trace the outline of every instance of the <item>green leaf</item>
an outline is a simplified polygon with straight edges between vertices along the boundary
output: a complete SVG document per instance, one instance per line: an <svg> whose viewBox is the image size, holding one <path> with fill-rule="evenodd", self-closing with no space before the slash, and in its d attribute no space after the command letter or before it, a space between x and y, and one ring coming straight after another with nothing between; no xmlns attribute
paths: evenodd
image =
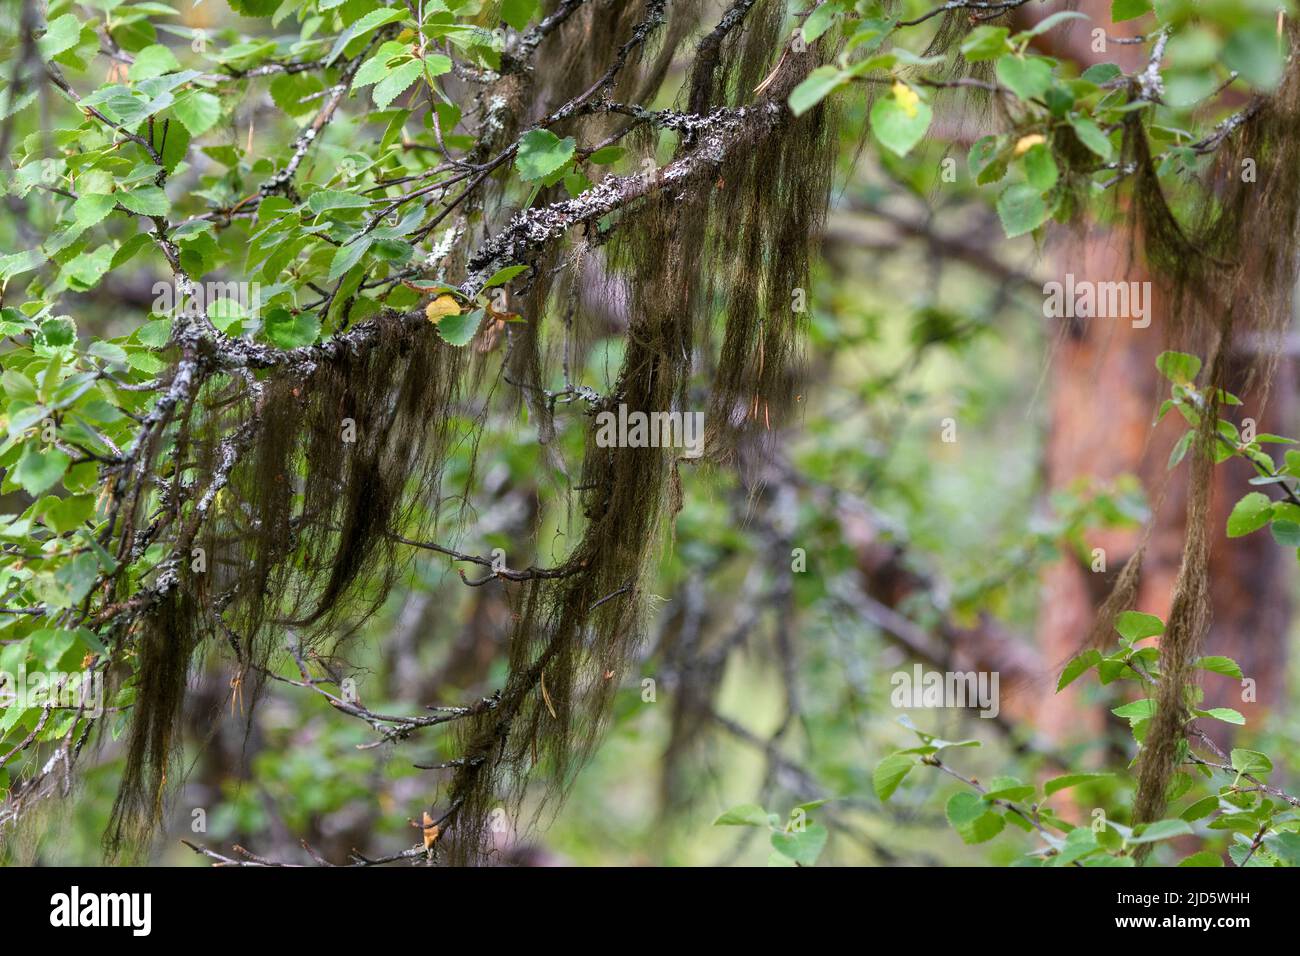
<svg viewBox="0 0 1300 956"><path fill-rule="evenodd" d="M424 71L427 78L431 81L435 78L451 71L452 67L452 60L445 55L432 53L424 56Z"/></svg>
<svg viewBox="0 0 1300 956"><path fill-rule="evenodd" d="M491 276L483 286L484 289L491 288L506 283L529 268L525 265L515 265L503 268L499 270Z"/></svg>
<svg viewBox="0 0 1300 956"><path fill-rule="evenodd" d="M95 508L95 499L93 495L81 495L61 499L45 510L44 521L57 533L64 533L74 530L82 525L93 516Z"/></svg>
<svg viewBox="0 0 1300 956"><path fill-rule="evenodd" d="M244 17L267 17L272 15L281 4L282 0L229 0L230 7ZM323 10L340 4L336 3L323 3L319 6Z"/></svg>
<svg viewBox="0 0 1300 956"><path fill-rule="evenodd" d="M590 154L587 158L587 162L598 165L609 165L615 163L625 155L627 151L625 147L615 145L603 147Z"/></svg>
<svg viewBox="0 0 1300 956"><path fill-rule="evenodd" d="M1171 781L1166 790L1166 799L1169 801L1176 801L1186 794L1193 786L1195 782L1190 774L1185 772L1180 771L1175 773Z"/></svg>
<svg viewBox="0 0 1300 956"><path fill-rule="evenodd" d="M501 10L501 19L514 29L522 31L529 23L538 10L538 0L504 0Z"/></svg>
<svg viewBox="0 0 1300 956"><path fill-rule="evenodd" d="M1109 138L1095 121L1087 117L1077 116L1072 116L1069 121L1071 126L1080 142L1088 149L1104 161L1108 162L1113 158L1114 149Z"/></svg>
<svg viewBox="0 0 1300 956"><path fill-rule="evenodd" d="M1156 700L1149 698L1143 698L1112 708L1112 713L1119 717L1127 719L1132 723L1141 720L1151 718L1156 712Z"/></svg>
<svg viewBox="0 0 1300 956"><path fill-rule="evenodd" d="M1136 828L1134 834L1126 839L1129 845L1149 843L1169 839L1174 837L1193 834L1194 830L1187 821L1180 819L1164 819Z"/></svg>
<svg viewBox="0 0 1300 956"><path fill-rule="evenodd" d="M977 62L991 60L1009 52L1010 47L1007 41L1010 32L1008 28L983 25L976 28L969 33L960 48L962 54L969 62Z"/></svg>
<svg viewBox="0 0 1300 956"><path fill-rule="evenodd" d="M1117 79L1123 75L1123 71L1119 65L1114 63L1097 63L1087 68L1081 75L1081 79L1099 86Z"/></svg>
<svg viewBox="0 0 1300 956"><path fill-rule="evenodd" d="M101 570L108 574L114 574L118 568L118 564L94 536L82 529L80 533L83 540L89 545L95 556Z"/></svg>
<svg viewBox="0 0 1300 956"><path fill-rule="evenodd" d="M1222 858L1217 854L1210 851L1202 850L1194 853L1186 857L1177 864L1180 867L1222 867L1223 863Z"/></svg>
<svg viewBox="0 0 1300 956"><path fill-rule="evenodd" d="M328 279L332 282L336 280L359 262L373 243L375 238L373 234L365 234L338 248L332 260L328 273Z"/></svg>
<svg viewBox="0 0 1300 956"><path fill-rule="evenodd" d="M886 757L877 764L873 772L873 788L880 801L887 801L892 795L910 771L917 763L914 757L896 753Z"/></svg>
<svg viewBox="0 0 1300 956"><path fill-rule="evenodd" d="M370 202L366 197L346 191L323 189L312 194L307 202L308 209L316 215L328 210L343 208L348 209L369 207Z"/></svg>
<svg viewBox="0 0 1300 956"><path fill-rule="evenodd" d="M0 385L9 397L26 402L35 403L39 401L38 395L35 384L27 375L15 369L8 369L0 377Z"/></svg>
<svg viewBox="0 0 1300 956"><path fill-rule="evenodd" d="M1197 355L1175 351L1164 351L1156 358L1156 367L1164 376L1176 384L1187 386L1193 383L1202 366L1201 360Z"/></svg>
<svg viewBox="0 0 1300 956"><path fill-rule="evenodd" d="M984 798L990 800L997 799L1012 802L1023 800L1032 796L1036 790L1036 786L1025 784L1017 778L1008 776L994 777L988 784L988 788Z"/></svg>
<svg viewBox="0 0 1300 956"><path fill-rule="evenodd" d="M0 257L0 282L29 271L32 271L48 259L39 249L30 249Z"/></svg>
<svg viewBox="0 0 1300 956"><path fill-rule="evenodd" d="M811 44L824 34L834 21L837 10L833 4L828 2L822 2L805 20L802 27L802 36L805 43Z"/></svg>
<svg viewBox="0 0 1300 956"><path fill-rule="evenodd" d="M1195 430L1188 430L1183 434L1179 440L1171 450L1167 465L1168 469L1174 469L1183 459L1192 446L1196 435Z"/></svg>
<svg viewBox="0 0 1300 956"><path fill-rule="evenodd" d="M69 456L55 448L42 451L30 445L25 450L13 472L13 481L31 495L37 498L52 487L66 472L71 462Z"/></svg>
<svg viewBox="0 0 1300 956"><path fill-rule="evenodd" d="M73 216L79 227L83 230L97 224L104 219L107 215L117 204L116 196L96 193L83 193L74 203L72 208Z"/></svg>
<svg viewBox="0 0 1300 956"><path fill-rule="evenodd" d="M1275 540L1283 547L1300 548L1300 523L1291 520L1281 519L1274 519L1270 526L1270 530Z"/></svg>
<svg viewBox="0 0 1300 956"><path fill-rule="evenodd" d="M149 348L160 348L165 345L170 335L171 329L171 321L164 319L148 322L139 327L135 335L136 341Z"/></svg>
<svg viewBox="0 0 1300 956"><path fill-rule="evenodd" d="M1059 11L1044 18L1036 23L1029 29L1017 34L1018 39L1023 40L1043 34L1059 23L1074 19L1091 19L1087 15L1076 11Z"/></svg>
<svg viewBox="0 0 1300 956"><path fill-rule="evenodd" d="M1300 866L1300 834L1293 831L1283 831L1266 836L1263 842L1265 847L1289 866L1294 867Z"/></svg>
<svg viewBox="0 0 1300 956"><path fill-rule="evenodd" d="M946 815L949 822L966 844L978 844L993 838L1005 828L1005 821L1001 814L992 811L984 800L975 794L963 791L952 795L946 806Z"/></svg>
<svg viewBox="0 0 1300 956"><path fill-rule="evenodd" d="M97 285L111 265L113 250L112 245L104 245L92 251L82 252L63 265L60 273L70 288L75 291L87 291Z"/></svg>
<svg viewBox="0 0 1300 956"><path fill-rule="evenodd" d="M1272 761L1264 754L1257 751L1235 748L1231 752L1230 759L1231 767L1240 773L1248 773L1253 775L1266 774L1273 770Z"/></svg>
<svg viewBox="0 0 1300 956"><path fill-rule="evenodd" d="M1101 849L1097 836L1090 828L1080 826L1070 831L1058 853L1051 860L1051 865L1058 867L1067 866L1084 857Z"/></svg>
<svg viewBox="0 0 1300 956"><path fill-rule="evenodd" d="M1056 690L1060 691L1100 662L1102 658L1100 652L1094 649L1089 649L1074 658L1068 663L1060 676Z"/></svg>
<svg viewBox="0 0 1300 956"><path fill-rule="evenodd" d="M1218 808L1219 800L1218 796L1213 794L1202 798L1189 805L1180 815L1181 818L1190 822L1206 817Z"/></svg>
<svg viewBox="0 0 1300 956"><path fill-rule="evenodd" d="M407 13L399 9L382 7L371 11L358 19L341 32L325 60L327 65L333 62L352 41L382 26L404 19Z"/></svg>
<svg viewBox="0 0 1300 956"><path fill-rule="evenodd" d="M264 335L276 346L283 349L292 349L314 344L318 337L321 329L320 321L313 312L300 312L296 315L281 307L274 307L267 311L264 324Z"/></svg>
<svg viewBox="0 0 1300 956"><path fill-rule="evenodd" d="M54 628L43 628L32 632L30 636L32 654L48 671L57 668L60 660L66 652L74 646L76 638L72 631Z"/></svg>
<svg viewBox="0 0 1300 956"><path fill-rule="evenodd" d="M870 119L873 132L883 146L899 156L905 156L924 136L932 120L932 110L927 104L919 100L915 92L904 84L896 84L894 95L878 99L872 109Z"/></svg>
<svg viewBox="0 0 1300 956"><path fill-rule="evenodd" d="M1031 232L1042 224L1049 218L1050 212L1039 191L1029 184L1018 183L1007 187L997 199L997 212L1007 237L1011 238Z"/></svg>
<svg viewBox="0 0 1300 956"><path fill-rule="evenodd" d="M1239 712L1231 708L1221 707L1202 711L1196 711L1197 715L1216 719L1228 723L1238 725L1244 725L1246 722L1245 717Z"/></svg>
<svg viewBox="0 0 1300 956"><path fill-rule="evenodd" d="M1037 56L1024 57L1008 54L999 58L996 63L995 72L1000 83L1005 86L1023 100L1028 100L1042 97L1051 84L1051 63L1047 60Z"/></svg>
<svg viewBox="0 0 1300 956"><path fill-rule="evenodd" d="M153 44L135 53L135 61L128 70L128 78L135 81L161 76L167 73L179 71L182 67L169 48L161 44Z"/></svg>
<svg viewBox="0 0 1300 956"><path fill-rule="evenodd" d="M800 811L806 814L831 802L832 798L823 798L802 803L797 805L790 810L790 818L794 819Z"/></svg>
<svg viewBox="0 0 1300 956"><path fill-rule="evenodd" d="M521 138L515 166L522 179L527 182L543 179L557 172L573 157L576 147L574 137L559 138L547 129L534 129L529 131Z"/></svg>
<svg viewBox="0 0 1300 956"><path fill-rule="evenodd" d="M192 136L198 136L206 132L216 124L221 114L220 100L216 95L204 91L192 90L177 98L171 108L176 117Z"/></svg>
<svg viewBox="0 0 1300 956"><path fill-rule="evenodd" d="M169 202L163 190L156 186L145 186L126 192L118 192L113 194L121 206L140 215L153 216L165 216L169 209Z"/></svg>
<svg viewBox="0 0 1300 956"><path fill-rule="evenodd" d="M99 562L93 554L83 552L61 567L54 575L54 589L44 589L43 597L51 606L64 608L73 606L83 600L93 586L99 572Z"/></svg>
<svg viewBox="0 0 1300 956"><path fill-rule="evenodd" d="M1222 53L1222 63L1229 69L1237 71L1245 81L1255 88L1265 91L1271 91L1276 88L1282 76L1285 65L1285 56L1274 26L1260 23L1254 23L1237 28L1225 43Z"/></svg>
<svg viewBox="0 0 1300 956"><path fill-rule="evenodd" d="M484 314L482 309L477 309L472 311L443 316L436 325L439 336L450 345L461 347L467 345L473 337L479 326Z"/></svg>
<svg viewBox="0 0 1300 956"><path fill-rule="evenodd" d="M68 316L55 316L40 322L38 341L49 349L60 349L70 347L76 342L76 326Z"/></svg>
<svg viewBox="0 0 1300 956"><path fill-rule="evenodd" d="M361 66L354 77L351 89L355 89L376 83L387 76L410 55L410 45L397 41L385 41Z"/></svg>
<svg viewBox="0 0 1300 956"><path fill-rule="evenodd" d="M776 851L801 866L811 866L815 864L826 844L829 834L824 826L815 823L806 825L804 831L779 831L771 834L771 844Z"/></svg>
<svg viewBox="0 0 1300 956"><path fill-rule="evenodd" d="M390 103L412 85L422 75L423 65L418 59L412 59L400 65L374 86L372 93L373 100L377 108L381 110L387 109Z"/></svg>
<svg viewBox="0 0 1300 956"><path fill-rule="evenodd" d="M769 815L765 809L755 804L740 804L722 813L713 823L714 826L747 826L766 827L770 825Z"/></svg>
<svg viewBox="0 0 1300 956"><path fill-rule="evenodd" d="M141 232L132 236L122 243L114 253L111 265L111 269L116 269L130 261L134 256L147 247L152 248L153 243L148 234Z"/></svg>
<svg viewBox="0 0 1300 956"><path fill-rule="evenodd" d="M127 362L127 354L124 348L112 342L100 340L91 343L87 351L88 355L102 360L105 365L125 366Z"/></svg>
<svg viewBox="0 0 1300 956"><path fill-rule="evenodd" d="M979 185L987 185L1002 178L1006 170L1006 164L1002 157L1004 144L999 136L985 136L975 141L968 153L968 169Z"/></svg>
<svg viewBox="0 0 1300 956"><path fill-rule="evenodd" d="M1047 781L1043 786L1045 797L1049 797L1058 792L1091 781L1113 777L1114 773L1104 772L1082 772L1058 776Z"/></svg>
<svg viewBox="0 0 1300 956"><path fill-rule="evenodd" d="M1151 0L1112 0L1111 19L1114 24L1137 18L1148 12L1152 9Z"/></svg>
<svg viewBox="0 0 1300 956"><path fill-rule="evenodd" d="M1251 533L1267 524L1272 514L1273 502L1261 492L1251 492L1238 501L1234 507L1227 521L1227 535L1232 538L1241 537Z"/></svg>
<svg viewBox="0 0 1300 956"><path fill-rule="evenodd" d="M1126 611L1117 616L1115 624L1116 631L1129 642L1134 642L1148 637L1157 636L1164 632L1164 624L1158 616L1135 611Z"/></svg>
<svg viewBox="0 0 1300 956"><path fill-rule="evenodd" d="M78 43L82 26L75 16L67 13L50 22L45 33L36 43L42 58L48 60L73 47Z"/></svg>
<svg viewBox="0 0 1300 956"><path fill-rule="evenodd" d="M1043 143L1037 143L1024 153L1022 158L1027 180L1033 187L1041 192L1045 192L1053 187L1056 183L1059 175L1057 165L1049 148Z"/></svg>
<svg viewBox="0 0 1300 956"><path fill-rule="evenodd" d="M582 172L574 170L565 174L564 179L565 188L571 198L575 198L591 188L593 184Z"/></svg>
<svg viewBox="0 0 1300 956"><path fill-rule="evenodd" d="M801 82L794 88L789 97L789 107L796 116L800 116L812 109L839 86L848 81L848 75L834 66L824 65L815 69Z"/></svg>
<svg viewBox="0 0 1300 956"><path fill-rule="evenodd" d="M1243 674L1239 665L1232 659L1226 656L1212 655L1198 658L1194 663L1193 667L1235 678L1241 679Z"/></svg>

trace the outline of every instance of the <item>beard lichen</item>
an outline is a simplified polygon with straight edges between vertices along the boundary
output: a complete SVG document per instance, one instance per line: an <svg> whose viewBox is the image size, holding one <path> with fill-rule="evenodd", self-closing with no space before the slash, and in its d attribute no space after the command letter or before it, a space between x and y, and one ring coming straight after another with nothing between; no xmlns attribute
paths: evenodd
<svg viewBox="0 0 1300 956"><path fill-rule="evenodd" d="M178 745L177 725L192 657L214 636L232 648L246 699L256 700L270 655L283 649L286 635L299 647L324 649L355 631L378 607L410 558L398 537L428 530L436 513L443 467L453 434L463 352L393 315L376 318L378 342L364 351L344 351L303 375L277 368L262 381L233 380L204 391L179 422L189 460L175 462L176 477L212 492L204 529L193 541L203 567L196 569L188 553L167 566L175 581L141 620L134 642L135 697L124 771L105 842L114 851L144 839L160 821L170 761ZM228 472L228 484L214 489L211 476L222 474L228 434L252 434Z"/></svg>
<svg viewBox="0 0 1300 956"><path fill-rule="evenodd" d="M1197 351L1212 342L1202 392L1207 398L1194 444L1185 519L1185 544L1161 646L1157 709L1141 746L1134 823L1152 822L1164 814L1170 782L1187 749L1187 724L1191 716L1187 694L1196 681L1195 665L1210 625L1209 579L1211 483L1221 392L1229 387L1229 368L1240 368L1241 390L1250 392L1256 409L1264 406L1279 350L1277 345L1290 319L1291 294L1296 280L1296 247L1300 210L1300 71L1293 58L1275 94L1256 98L1192 150L1215 153L1192 210L1181 218L1172 210L1163 191L1145 132L1133 113L1125 124L1123 158L1134 170L1131 235L1167 285L1169 326L1167 335L1173 347ZM1112 615L1134 588L1137 570L1120 576L1122 588L1106 606ZM1296 28L1288 25L1288 39L1294 48Z"/></svg>

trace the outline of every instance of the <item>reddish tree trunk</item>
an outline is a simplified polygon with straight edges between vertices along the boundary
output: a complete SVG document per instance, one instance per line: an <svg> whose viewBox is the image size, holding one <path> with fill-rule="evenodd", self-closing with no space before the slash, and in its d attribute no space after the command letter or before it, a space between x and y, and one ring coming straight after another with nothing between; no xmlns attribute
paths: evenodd
<svg viewBox="0 0 1300 956"><path fill-rule="evenodd" d="M1140 578L1137 608L1166 618L1185 536L1186 464L1168 475L1168 453L1184 429L1182 419L1174 413L1152 430L1154 414L1169 388L1155 370L1155 358L1169 344L1168 304L1156 290L1150 328L1136 328L1123 319L1094 319L1065 326L1052 362L1051 421L1046 463L1048 490L1062 490L1084 476L1108 482L1128 472L1138 475L1154 507L1168 480ZM1226 517L1233 504L1248 491L1251 469L1238 459L1216 468L1211 527L1212 625L1206 652L1232 656L1257 684L1257 703L1243 702L1239 681L1211 674L1205 680L1207 701L1241 710L1253 724L1263 708L1282 699L1290 605L1284 574L1289 556L1263 531L1241 539L1226 539ZM1107 574L1096 573L1071 556L1054 563L1044 574L1039 636L1047 660L1059 665L1079 650L1114 575L1139 544L1141 531L1122 530L1093 533L1088 545L1105 549ZM1054 257L1058 280L1068 273L1094 282L1145 281L1151 278L1129 257L1129 241L1122 234L1100 230L1060 250ZM1092 52L1090 28L1103 25L1112 36L1132 33L1131 24L1110 25L1108 1L1082 0L1077 9L1093 18L1082 28L1077 27L1046 52L1087 65L1112 60L1131 70L1143 48L1111 44L1109 53ZM1038 714L1044 731L1057 739L1077 738L1098 732L1105 713L1082 707L1077 687L1058 695L1046 696ZM1258 431L1285 431L1293 415L1289 369L1280 371L1267 414L1259 415L1256 396L1238 393L1245 402L1243 414L1256 417Z"/></svg>

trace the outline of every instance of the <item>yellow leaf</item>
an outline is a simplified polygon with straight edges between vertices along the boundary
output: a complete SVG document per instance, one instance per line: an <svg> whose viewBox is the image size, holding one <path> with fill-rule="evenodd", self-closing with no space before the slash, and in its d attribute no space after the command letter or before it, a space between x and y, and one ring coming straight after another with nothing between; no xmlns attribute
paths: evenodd
<svg viewBox="0 0 1300 956"><path fill-rule="evenodd" d="M1020 138L1017 142L1014 148L1014 153L1017 157L1022 155L1034 146L1047 142L1042 134L1031 134Z"/></svg>
<svg viewBox="0 0 1300 956"><path fill-rule="evenodd" d="M427 850L431 849L438 839L440 835L440 829L426 810L423 814L422 824L424 848Z"/></svg>
<svg viewBox="0 0 1300 956"><path fill-rule="evenodd" d="M898 104L910 118L914 118L918 112L919 95L908 85L900 81L896 81L891 89Z"/></svg>
<svg viewBox="0 0 1300 956"><path fill-rule="evenodd" d="M429 321L436 325L444 316L460 314L461 310L459 303L450 294L443 294L434 299L426 308L426 315Z"/></svg>

